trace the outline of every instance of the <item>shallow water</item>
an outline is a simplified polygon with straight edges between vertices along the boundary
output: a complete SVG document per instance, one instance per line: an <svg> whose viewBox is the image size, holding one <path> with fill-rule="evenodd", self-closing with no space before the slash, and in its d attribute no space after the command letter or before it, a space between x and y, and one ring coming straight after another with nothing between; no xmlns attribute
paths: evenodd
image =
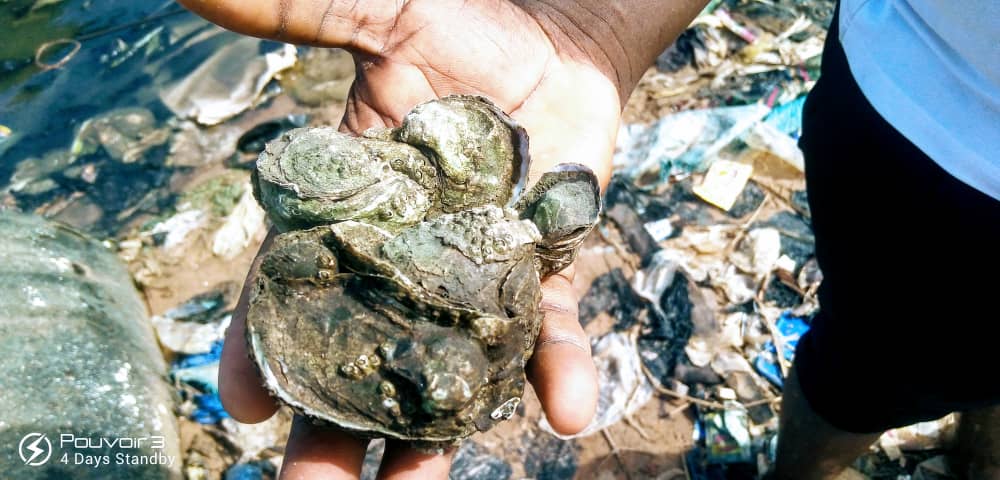
<svg viewBox="0 0 1000 480"><path fill-rule="evenodd" d="M168 188L188 166L170 165L167 157L184 122L161 101L163 90L177 84L224 47L239 42L240 36L223 30L186 11L174 1L68 0L0 0L0 207L52 216L64 211L61 219L103 238L116 236L132 221L144 214L161 214L170 210L177 196ZM152 114L153 121L139 139L154 134L170 138L122 158L106 146L80 150L80 133L88 120L108 112L119 112L124 108L138 108ZM243 49L258 49L263 53L282 49L282 45L260 41L248 47L244 38ZM229 67L233 76L241 75L246 63L236 62ZM98 128L91 141L105 140L108 133Z"/></svg>

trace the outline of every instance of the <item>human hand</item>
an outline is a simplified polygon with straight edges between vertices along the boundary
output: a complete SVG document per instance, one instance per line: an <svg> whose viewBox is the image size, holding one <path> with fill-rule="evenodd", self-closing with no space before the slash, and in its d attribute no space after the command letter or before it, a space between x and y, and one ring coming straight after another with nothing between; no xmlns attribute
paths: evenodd
<svg viewBox="0 0 1000 480"><path fill-rule="evenodd" d="M623 95L627 95L646 66L697 12L699 0L675 0L675 19L649 34L650 22L639 8L629 14L640 15L632 25L623 21L623 11L606 12L602 2L576 1L521 2L497 0L402 0L400 4L384 0L348 3L338 0L180 0L185 6L214 22L238 32L295 43L345 48L354 54L357 72L340 129L357 134L370 127L395 127L414 105L449 94L476 94L488 97L528 130L533 179L561 163L582 163L594 170L603 185L607 185ZM577 299L572 290L573 267L542 281L544 321L526 372L552 427L562 433L582 431L592 418L597 402L596 376L588 341L577 319ZM288 443L282 470L282 478L356 478L360 472L367 443L337 430L316 428L303 421L295 421ZM277 410L277 403L262 386L256 367L248 360L245 337L245 318L248 307L248 280L228 332L220 366L220 391L223 403L235 419L249 424L266 420ZM389 441L378 478L447 478L452 454L432 455ZM609 21L591 12L611 13ZM260 251L268 250L270 236ZM257 261L248 278L255 277Z"/></svg>

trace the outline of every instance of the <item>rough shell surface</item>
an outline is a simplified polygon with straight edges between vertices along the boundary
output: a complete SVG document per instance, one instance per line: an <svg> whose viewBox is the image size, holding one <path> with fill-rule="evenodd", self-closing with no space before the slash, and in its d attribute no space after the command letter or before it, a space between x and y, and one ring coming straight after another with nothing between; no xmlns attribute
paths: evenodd
<svg viewBox="0 0 1000 480"><path fill-rule="evenodd" d="M453 96L419 105L405 116L399 129L370 131L362 138L350 136L330 127L294 129L268 145L258 159L256 181L258 198L280 230L302 229L350 219L361 221L395 232L417 223L427 214L446 213L484 205L505 205L520 192L527 179L527 136L523 129L491 103L477 97Z"/></svg>
<svg viewBox="0 0 1000 480"><path fill-rule="evenodd" d="M601 206L594 174L581 166L565 166L542 177L528 193L521 192L527 170L527 135L499 109L480 97L448 97L417 106L398 129L369 131L361 139L326 129L299 129L269 144L258 163L256 189L259 200L281 231L258 270L247 320L247 340L269 390L280 400L308 417L365 435L403 439L435 449L510 418L523 393L525 361L530 358L540 326L540 277L570 263L585 234L594 226Z"/></svg>

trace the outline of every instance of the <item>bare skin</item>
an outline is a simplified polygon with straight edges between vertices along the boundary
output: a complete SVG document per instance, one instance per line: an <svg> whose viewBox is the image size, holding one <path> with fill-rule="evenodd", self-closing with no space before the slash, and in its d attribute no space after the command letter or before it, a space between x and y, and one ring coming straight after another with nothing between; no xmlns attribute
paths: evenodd
<svg viewBox="0 0 1000 480"><path fill-rule="evenodd" d="M355 56L356 74L340 129L356 134L370 127L396 126L413 105L448 94L480 94L492 99L528 130L535 177L559 163L574 162L589 165L606 186L622 104L646 68L665 47L675 39L707 2L703 0L536 1L476 0L374 0L354 3L343 0L181 0L182 4L211 21L237 32L294 43L346 49ZM535 352L528 367L529 379L553 428L564 433L580 432L590 421L596 408L597 384L588 341L578 322L572 267L543 281L542 307L545 316ZM297 420L291 431L281 474L282 479L309 478L342 479L359 477L367 442L334 430L316 428ZM220 368L220 393L226 409L240 422L255 423L271 417L278 406L262 387L256 368L248 360L244 339L247 298L245 289L228 333ZM403 444L389 442L380 470L379 479L447 479L452 452L436 455L418 452Z"/></svg>

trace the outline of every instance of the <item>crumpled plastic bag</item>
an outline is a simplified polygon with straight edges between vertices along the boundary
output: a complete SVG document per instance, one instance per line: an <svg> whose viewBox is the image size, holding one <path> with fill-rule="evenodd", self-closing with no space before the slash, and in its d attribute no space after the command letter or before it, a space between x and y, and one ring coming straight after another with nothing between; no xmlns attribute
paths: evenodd
<svg viewBox="0 0 1000 480"><path fill-rule="evenodd" d="M652 172L658 172L661 179L706 169L724 148L752 127L771 110L760 103L751 105L684 111L665 117L650 125L625 125L619 130L614 161L615 167L623 167L622 173L625 177L633 180Z"/></svg>
<svg viewBox="0 0 1000 480"><path fill-rule="evenodd" d="M294 46L285 44L280 50L261 55L260 47L263 40L249 37L241 37L219 49L188 76L159 92L161 100L177 117L193 119L201 124L209 126L218 124L242 112L255 104L269 82L280 72L293 66L296 61L297 51Z"/></svg>

